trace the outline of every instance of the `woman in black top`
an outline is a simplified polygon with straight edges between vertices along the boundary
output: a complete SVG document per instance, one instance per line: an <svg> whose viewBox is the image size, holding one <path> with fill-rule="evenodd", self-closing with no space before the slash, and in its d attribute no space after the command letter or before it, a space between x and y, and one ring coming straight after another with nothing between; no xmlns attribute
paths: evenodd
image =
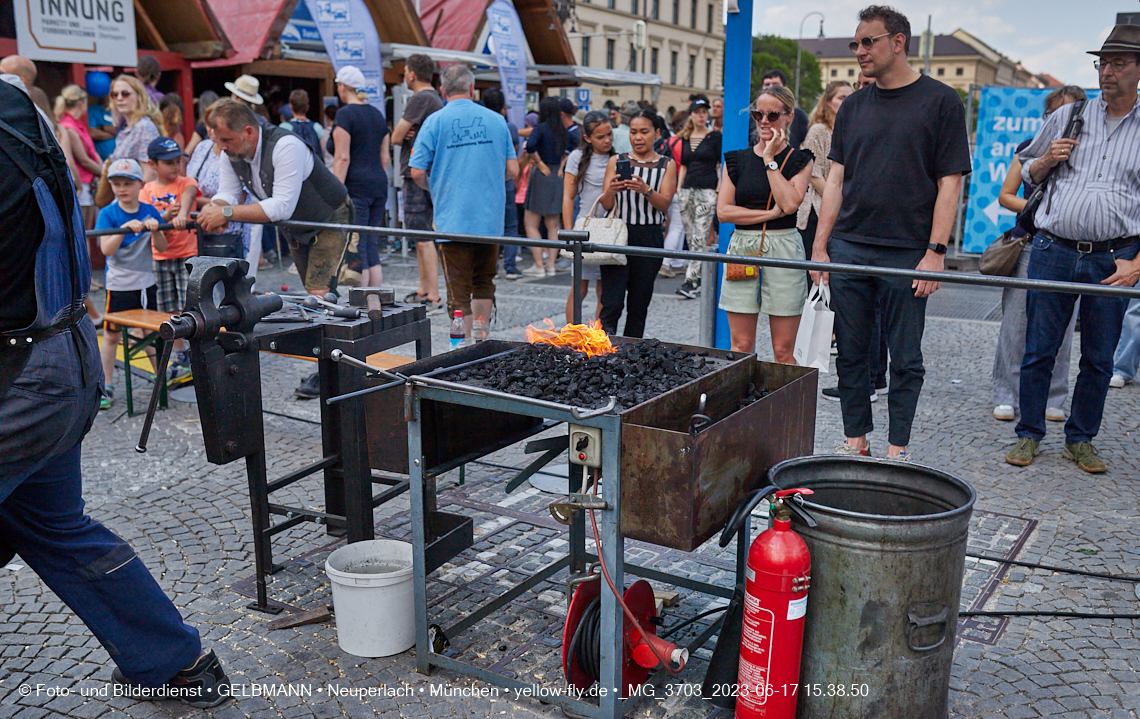
<svg viewBox="0 0 1140 719"><path fill-rule="evenodd" d="M736 225L727 250L728 254L804 260L806 255L796 226L796 214L806 192L813 164L811 152L789 148L787 133L796 102L791 92L782 86L773 86L763 90L757 98L751 115L758 129L759 141L752 147L725 154L725 170L718 193L717 212L721 220ZM733 351L755 352L757 314L762 311L768 314L775 362L794 364L793 351L801 312L808 293L808 279L801 269L764 268L761 279L723 281L719 306L727 312Z"/></svg>
<svg viewBox="0 0 1140 719"><path fill-rule="evenodd" d="M679 171L677 198L689 251L700 252L707 250L710 230L715 217L719 168L721 155L721 133L707 128L709 102L701 95L697 95L691 104L685 126L679 134L681 138L681 167ZM692 259L688 264L684 283L675 292L690 300L698 296L701 280L701 262Z"/></svg>
<svg viewBox="0 0 1140 719"><path fill-rule="evenodd" d="M570 135L563 123L561 110L558 99L553 97L541 100L539 108L539 122L527 139L525 160L533 160L535 165L530 174L526 196L524 221L526 236L532 239L541 239L540 222L545 222L548 238L556 238L561 226L561 216L563 193L563 179L558 175L563 157L572 148ZM523 271L524 275L532 277L554 276L557 253L549 250L547 262L543 263L543 249L531 247L535 266Z"/></svg>
<svg viewBox="0 0 1140 719"><path fill-rule="evenodd" d="M608 162L600 204L626 222L628 233L628 244L632 246L664 248L664 222L676 188L676 167L671 159L657 154L653 149L656 133L652 111L642 110L633 115L629 123L629 136L633 152L612 156ZM600 318L603 328L609 334L617 334L617 323L628 302L628 309L623 335L629 337L642 337L655 280L662 263L660 258L627 256L627 265L602 265L602 307ZM621 181L616 174L618 161L629 161L632 171L631 179Z"/></svg>

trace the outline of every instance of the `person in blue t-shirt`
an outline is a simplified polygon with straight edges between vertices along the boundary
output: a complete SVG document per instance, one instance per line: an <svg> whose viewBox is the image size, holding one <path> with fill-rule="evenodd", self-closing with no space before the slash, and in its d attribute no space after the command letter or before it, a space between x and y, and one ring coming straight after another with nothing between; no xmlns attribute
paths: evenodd
<svg viewBox="0 0 1140 719"><path fill-rule="evenodd" d="M88 105L88 119L89 133L93 139L96 151L102 160L106 160L114 152L117 130L110 111L107 106L110 80L105 73L97 72L88 73L87 92L89 96Z"/></svg>
<svg viewBox="0 0 1140 719"><path fill-rule="evenodd" d="M123 158L110 163L108 177L116 200L99 212L94 229L130 228L130 233L103 236L99 238L100 249L106 257L106 267L107 313L141 309L157 309L157 289L151 246L161 252L167 248L165 234L157 229L163 220L161 214L153 205L138 200L143 184L143 170L135 159ZM107 322L104 328L104 338L101 349L106 391L101 401L101 409L109 408L113 402L113 373L117 347L122 338L118 326ZM154 365L153 347L147 352Z"/></svg>
<svg viewBox="0 0 1140 719"><path fill-rule="evenodd" d="M442 90L448 105L427 118L417 135L409 165L413 182L432 193L435 228L438 232L498 236L504 233L503 201L507 179L514 180L518 174L517 155L505 119L500 115L473 102L474 77L466 66L454 65L442 73ZM473 323L478 321L482 332L486 331L493 303L498 251L498 245L441 241L440 252L447 290L449 314L462 309L466 325L467 339L471 339Z"/></svg>

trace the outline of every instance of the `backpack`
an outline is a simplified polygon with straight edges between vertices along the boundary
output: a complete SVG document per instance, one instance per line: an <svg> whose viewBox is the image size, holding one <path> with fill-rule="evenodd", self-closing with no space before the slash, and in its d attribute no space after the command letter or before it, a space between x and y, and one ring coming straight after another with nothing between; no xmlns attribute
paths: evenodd
<svg viewBox="0 0 1140 719"><path fill-rule="evenodd" d="M323 155L321 151L319 139L313 127L313 122L309 120L298 119L294 118L290 122L293 134L297 136L307 145L312 149L318 159L323 162Z"/></svg>

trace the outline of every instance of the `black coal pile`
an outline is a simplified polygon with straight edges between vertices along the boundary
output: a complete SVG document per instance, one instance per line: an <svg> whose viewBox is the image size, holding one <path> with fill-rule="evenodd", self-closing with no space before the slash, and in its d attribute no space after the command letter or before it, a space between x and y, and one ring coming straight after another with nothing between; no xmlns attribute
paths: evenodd
<svg viewBox="0 0 1140 719"><path fill-rule="evenodd" d="M441 376L450 381L471 383L512 394L590 408L604 406L611 395L616 397L619 407L627 409L711 372L715 368L707 361L707 352L697 353L651 340L620 344L614 353L590 357L573 349L545 344L532 344L474 366Z"/></svg>
<svg viewBox="0 0 1140 719"><path fill-rule="evenodd" d="M748 393L746 393L738 403L737 410L738 411L763 398L769 394L768 390L763 386L757 388L755 384L750 384Z"/></svg>

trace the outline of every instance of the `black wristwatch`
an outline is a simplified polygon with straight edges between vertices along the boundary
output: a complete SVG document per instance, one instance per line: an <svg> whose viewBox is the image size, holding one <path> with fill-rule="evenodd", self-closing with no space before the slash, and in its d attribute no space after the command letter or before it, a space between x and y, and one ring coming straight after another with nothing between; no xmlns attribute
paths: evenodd
<svg viewBox="0 0 1140 719"><path fill-rule="evenodd" d="M940 255L945 255L947 252L947 245L938 243L929 243L928 246L928 250L932 251Z"/></svg>

